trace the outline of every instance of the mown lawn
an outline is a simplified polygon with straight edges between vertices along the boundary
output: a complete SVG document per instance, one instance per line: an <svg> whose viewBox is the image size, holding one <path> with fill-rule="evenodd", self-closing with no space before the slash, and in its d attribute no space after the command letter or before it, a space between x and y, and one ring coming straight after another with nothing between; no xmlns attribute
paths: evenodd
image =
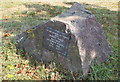
<svg viewBox="0 0 120 82"><path fill-rule="evenodd" d="M14 36L15 36L20 32L22 32L24 28L30 28L37 25L42 23L44 21L48 20L53 17L67 10L67 7L63 6L54 6L50 4L41 3L36 2L36 3L10 2L1 2L0 4L2 7L0 10L0 11L2 14L2 18L0 18L0 26L2 26L2 29L0 29L0 33L2 38L2 42L1 40L2 45L0 48L2 49L0 53L0 58L2 62L2 79L5 80L52 80L73 79L69 72L60 70L54 63L51 63L47 66L41 62L42 63L39 63L35 61L30 61L23 56L28 54L24 53L18 54L16 54L16 48L14 42ZM87 9L93 13L102 26L103 30L104 30L108 41L111 45L113 50L113 54L105 63L91 67L90 72L87 77L86 79L91 80L117 80L118 78L118 68L117 66L119 61L118 58L118 11L112 11L111 9L107 9L106 7L100 7L100 4L101 5L105 5L100 3L99 6L83 3L81 4L84 4L86 9ZM107 4L108 8L112 5L112 7L117 8L118 6L119 5L113 2L114 3L110 3L111 5ZM74 79L80 80L82 79L81 76L74 76ZM74 3L63 3L66 5L71 5Z"/></svg>

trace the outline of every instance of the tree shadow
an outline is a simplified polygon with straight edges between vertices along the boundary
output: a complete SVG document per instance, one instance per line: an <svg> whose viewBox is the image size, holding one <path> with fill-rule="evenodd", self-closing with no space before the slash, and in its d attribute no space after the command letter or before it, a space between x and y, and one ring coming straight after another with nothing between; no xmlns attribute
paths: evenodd
<svg viewBox="0 0 120 82"><path fill-rule="evenodd" d="M8 21L3 22L2 27L3 25L4 32L11 32L15 35L25 27L28 27L25 29L29 29L29 27L33 27L39 24L42 24L43 20L46 21L53 17L58 15L65 11L66 9L67 11L67 7L55 6L54 6L47 4L43 4L43 5L35 3L31 3L29 4L25 4L23 5L27 8L32 10L28 11L26 11L19 13L24 16L20 16L18 20L15 20L11 18L12 19L6 19L8 20L12 20L12 22L6 22ZM117 20L117 11L112 11L108 9L94 5L88 4L83 3L85 4L82 4L86 6L84 7L89 10L95 15L97 19L101 24L104 27L102 27L104 30L107 37L107 39L110 43L111 45L112 43L112 46L115 52L114 52L116 55L116 50L118 47L116 37L117 39L117 26L115 26L119 23L115 20ZM27 57L27 53L23 50L21 51L17 51L18 56L19 55L23 58L30 61L30 63L28 63L34 67L36 67L42 64L44 64L42 61L41 63L36 61L37 60L34 60L28 56ZM66 77L62 79L74 79L72 77L73 76L69 74L71 73L66 73L58 69L61 69L58 67L57 71L59 71L63 74L67 76L67 77ZM74 75L75 79L84 79L79 76ZM45 64L47 66L44 68L50 68L50 62ZM68 4L71 5L75 2L64 2L64 4ZM86 79L90 80L88 79L90 79L89 76L90 78L89 74ZM94 76L93 75L94 79L98 79L98 78ZM109 77L106 77L106 79L109 79ZM70 76L72 76L69 78L68 77ZM21 27L23 28L18 28ZM14 31L15 30L17 31ZM101 78L102 80L102 77Z"/></svg>

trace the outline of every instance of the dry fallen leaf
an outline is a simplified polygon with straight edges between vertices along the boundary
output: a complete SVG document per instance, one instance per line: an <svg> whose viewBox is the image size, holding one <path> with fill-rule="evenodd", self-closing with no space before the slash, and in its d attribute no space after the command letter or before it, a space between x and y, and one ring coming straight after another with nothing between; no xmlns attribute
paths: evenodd
<svg viewBox="0 0 120 82"><path fill-rule="evenodd" d="M1 59L2 59L1 55L0 58Z"/></svg>
<svg viewBox="0 0 120 82"><path fill-rule="evenodd" d="M1 54L4 54L4 52L1 52Z"/></svg>
<svg viewBox="0 0 120 82"><path fill-rule="evenodd" d="M2 22L4 22L8 21L8 16L2 16Z"/></svg>
<svg viewBox="0 0 120 82"><path fill-rule="evenodd" d="M34 69L38 69L38 67L34 66Z"/></svg>
<svg viewBox="0 0 120 82"><path fill-rule="evenodd" d="M5 32L4 37L9 37L11 34L10 33L6 33Z"/></svg>
<svg viewBox="0 0 120 82"><path fill-rule="evenodd" d="M106 62L103 63L106 65L110 64L106 61Z"/></svg>
<svg viewBox="0 0 120 82"><path fill-rule="evenodd" d="M30 72L27 73L28 76L31 76L35 73Z"/></svg>
<svg viewBox="0 0 120 82"><path fill-rule="evenodd" d="M21 74L22 72L21 68L17 73L17 74Z"/></svg>
<svg viewBox="0 0 120 82"><path fill-rule="evenodd" d="M39 80L39 77L37 76L32 76L36 79L34 80Z"/></svg>
<svg viewBox="0 0 120 82"><path fill-rule="evenodd" d="M52 7L50 9L54 10L56 9Z"/></svg>
<svg viewBox="0 0 120 82"><path fill-rule="evenodd" d="M2 19L8 19L8 16L2 16Z"/></svg>
<svg viewBox="0 0 120 82"><path fill-rule="evenodd" d="M20 64L18 64L14 67L20 68Z"/></svg>
<svg viewBox="0 0 120 82"><path fill-rule="evenodd" d="M28 15L22 14L21 14L17 16L22 17L26 16Z"/></svg>

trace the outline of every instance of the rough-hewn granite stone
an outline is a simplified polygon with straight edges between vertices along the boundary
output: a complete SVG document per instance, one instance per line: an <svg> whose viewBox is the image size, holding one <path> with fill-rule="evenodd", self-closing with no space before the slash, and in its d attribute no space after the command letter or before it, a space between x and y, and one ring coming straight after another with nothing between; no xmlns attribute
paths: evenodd
<svg viewBox="0 0 120 82"><path fill-rule="evenodd" d="M51 62L49 61L54 61L61 64L61 66L71 71L76 72L82 70L83 72L83 74L87 74L89 70L89 65L91 65L91 63L95 64L97 63L104 62L111 53L111 50L109 45L107 41L106 40L104 33L100 25L96 20L95 16L93 15L82 6L81 4L75 3L71 8L59 15L51 19L45 23L41 24L37 26L27 30L17 36L16 37L16 43L17 49L24 49L29 55L33 56L36 60L40 61ZM43 32L45 27L47 27L48 26L63 32L66 33L69 29L71 33L71 37L68 50L68 54L67 57L65 57L61 55L48 50L43 48Z"/></svg>

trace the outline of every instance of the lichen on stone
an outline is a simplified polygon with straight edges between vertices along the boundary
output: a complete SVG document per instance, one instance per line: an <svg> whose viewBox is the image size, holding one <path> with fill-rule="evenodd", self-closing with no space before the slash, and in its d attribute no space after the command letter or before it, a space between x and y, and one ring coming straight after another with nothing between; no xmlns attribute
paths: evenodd
<svg viewBox="0 0 120 82"><path fill-rule="evenodd" d="M25 32L29 33L34 30L31 29L26 30Z"/></svg>
<svg viewBox="0 0 120 82"><path fill-rule="evenodd" d="M34 33L29 33L28 38L26 39L31 39L29 38L34 39L35 36Z"/></svg>

